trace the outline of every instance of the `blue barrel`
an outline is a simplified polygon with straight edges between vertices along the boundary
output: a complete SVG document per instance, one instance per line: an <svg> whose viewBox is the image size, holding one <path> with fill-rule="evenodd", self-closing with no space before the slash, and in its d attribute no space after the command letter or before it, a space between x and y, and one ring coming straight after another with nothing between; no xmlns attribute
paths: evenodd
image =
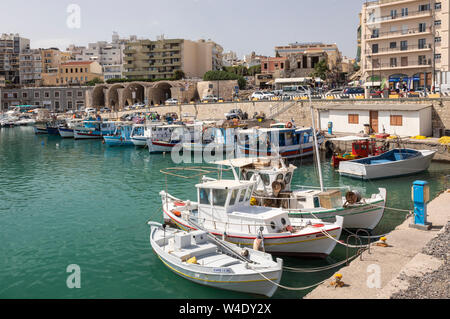
<svg viewBox="0 0 450 319"><path fill-rule="evenodd" d="M330 122L328 124L328 134L331 135L333 134L333 124L334 123Z"/></svg>

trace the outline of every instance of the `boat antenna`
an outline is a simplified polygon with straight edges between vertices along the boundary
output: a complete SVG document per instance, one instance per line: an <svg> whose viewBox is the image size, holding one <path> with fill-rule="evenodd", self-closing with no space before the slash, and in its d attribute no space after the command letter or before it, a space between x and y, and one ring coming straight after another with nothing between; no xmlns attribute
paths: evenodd
<svg viewBox="0 0 450 319"><path fill-rule="evenodd" d="M324 188L322 172L321 165L319 149L318 145L316 129L315 124L314 110L313 110L311 94L311 88L309 88L308 93L310 108L311 113L312 125L314 141L314 145L316 156L316 157L318 168L319 177L321 192L324 192Z"/></svg>

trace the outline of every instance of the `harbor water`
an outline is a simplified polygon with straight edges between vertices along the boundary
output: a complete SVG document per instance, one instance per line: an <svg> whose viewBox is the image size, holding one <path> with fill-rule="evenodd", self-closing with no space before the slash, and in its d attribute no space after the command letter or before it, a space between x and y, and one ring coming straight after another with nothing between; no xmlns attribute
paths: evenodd
<svg viewBox="0 0 450 319"><path fill-rule="evenodd" d="M176 197L195 200L195 185L200 178L184 179L163 175L161 169L178 166L172 163L170 155L150 155L147 150L132 147L109 148L97 140L73 141L51 136L35 136L30 126L0 130L0 298L50 299L69 298L197 299L260 298L251 295L219 290L202 286L183 279L165 267L151 249L147 220L162 221L160 190L166 190ZM446 175L450 175L450 164L433 162L428 171L411 176L365 182L339 176L327 160L322 163L325 186L350 186L367 196L378 191L378 187L386 187L388 194L387 207L412 210L411 190L412 182L419 179L429 181L433 197L446 187ZM337 269L316 273L284 273L281 284L291 287L303 287L318 283L330 277ZM325 266L346 259L346 248L339 245L327 260L316 260L285 258L285 265L302 268ZM293 162L298 167L292 185L318 185L317 170L312 159ZM385 234L403 222L407 213L387 210L374 234ZM78 265L81 270L81 289L69 289L66 282L71 273L67 271L68 265ZM273 298L301 298L312 290L294 291L279 289Z"/></svg>

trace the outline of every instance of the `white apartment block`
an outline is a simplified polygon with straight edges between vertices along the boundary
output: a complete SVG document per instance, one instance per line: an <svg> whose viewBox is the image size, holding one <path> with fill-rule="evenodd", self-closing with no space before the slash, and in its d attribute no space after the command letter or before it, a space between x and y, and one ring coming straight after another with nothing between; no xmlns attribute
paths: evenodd
<svg viewBox="0 0 450 319"><path fill-rule="evenodd" d="M426 88L430 90L434 87L438 88L445 85L450 64L449 47L449 0L379 0L364 2L361 14L361 58L362 78L368 86L378 86L383 80L388 81L391 88L395 88L398 82L406 84L410 89Z"/></svg>
<svg viewBox="0 0 450 319"><path fill-rule="evenodd" d="M40 49L24 49L20 54L19 64L20 84L23 85L40 85L42 80L43 67L42 58L42 53Z"/></svg>

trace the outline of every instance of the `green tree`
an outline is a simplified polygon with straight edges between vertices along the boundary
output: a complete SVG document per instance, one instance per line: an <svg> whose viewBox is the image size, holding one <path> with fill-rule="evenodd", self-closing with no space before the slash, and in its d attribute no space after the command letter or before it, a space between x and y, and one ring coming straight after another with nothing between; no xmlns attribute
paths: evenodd
<svg viewBox="0 0 450 319"><path fill-rule="evenodd" d="M326 60L321 60L316 64L314 68L314 72L312 73L311 74L312 77L319 77L323 80L326 80L330 71L328 67L327 62Z"/></svg>
<svg viewBox="0 0 450 319"><path fill-rule="evenodd" d="M256 76L254 75L261 73L261 66L260 64L258 65L253 66L248 69L248 75L252 76Z"/></svg>
<svg viewBox="0 0 450 319"><path fill-rule="evenodd" d="M174 73L174 79L177 80L181 80L185 78L185 73L181 70L176 70Z"/></svg>
<svg viewBox="0 0 450 319"><path fill-rule="evenodd" d="M102 84L105 82L100 79L101 78L95 77L93 80L86 82L86 85L89 86L95 86L97 84Z"/></svg>

